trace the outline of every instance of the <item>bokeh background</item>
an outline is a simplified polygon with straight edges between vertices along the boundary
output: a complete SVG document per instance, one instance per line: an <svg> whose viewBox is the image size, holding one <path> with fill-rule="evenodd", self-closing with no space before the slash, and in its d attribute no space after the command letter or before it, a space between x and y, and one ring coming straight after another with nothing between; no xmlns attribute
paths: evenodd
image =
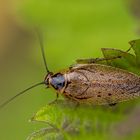
<svg viewBox="0 0 140 140"><path fill-rule="evenodd" d="M139 0L119 0L115 1L109 0L104 1L100 0L66 0L68 1L60 0L26 0L22 1L14 0L0 0L0 103L4 102L7 99L20 91L33 84L41 81L45 78L46 73L41 54L38 41L33 30L34 27L39 25L43 31L45 50L48 66L51 71L55 72L68 67L75 62L76 59L81 58L101 57L102 56L100 48L104 47L117 48L127 50L129 46L127 42L134 39L139 38L140 32L139 24L140 14L139 6L140 2ZM45 86L40 86L28 92L28 93L14 101L6 107L0 111L0 140L25 140L30 133L42 127L41 124L36 124L27 122L38 109L54 99L56 95L54 91L50 89L46 89Z"/></svg>

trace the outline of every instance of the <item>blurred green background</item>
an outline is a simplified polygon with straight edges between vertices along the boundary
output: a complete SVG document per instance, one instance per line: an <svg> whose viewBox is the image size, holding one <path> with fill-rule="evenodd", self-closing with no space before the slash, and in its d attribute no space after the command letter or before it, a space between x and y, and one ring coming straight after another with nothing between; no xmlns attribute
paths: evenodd
<svg viewBox="0 0 140 140"><path fill-rule="evenodd" d="M44 36L45 51L49 69L55 72L68 67L75 62L75 59L84 58L101 57L101 53L100 48L104 47L117 48L127 50L129 46L128 41L138 38L137 30L138 26L137 21L131 14L131 9L133 12L133 7L131 1L127 1L119 0L115 1L109 0L104 1L100 0L49 0L45 1L33 0L23 1L23 2L14 0L10 3L1 1L1 6L0 35L1 37L0 42L0 62L1 66L0 73L0 86L1 90L0 95L0 102L4 101L8 98L14 95L23 89L37 82L43 81L46 74L39 46L38 41L34 39L34 34L30 32L34 26L39 25L42 29ZM38 129L43 125L39 124L28 123L28 121L38 109L54 99L56 95L54 91L50 89L45 89L45 86L40 86L30 91L25 95L19 98L0 111L0 140L25 140L30 133Z"/></svg>

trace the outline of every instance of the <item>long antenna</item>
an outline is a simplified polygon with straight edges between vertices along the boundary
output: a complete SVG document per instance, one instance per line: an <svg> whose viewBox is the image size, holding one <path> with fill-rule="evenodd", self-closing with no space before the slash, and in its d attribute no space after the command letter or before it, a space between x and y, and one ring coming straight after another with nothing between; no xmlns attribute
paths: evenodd
<svg viewBox="0 0 140 140"><path fill-rule="evenodd" d="M16 98L23 94L27 91L31 89L40 85L44 84L44 82L40 82L40 83L35 84L24 90L20 92L8 100L4 102L4 103L0 105L0 109L2 109L4 107Z"/></svg>
<svg viewBox="0 0 140 140"><path fill-rule="evenodd" d="M44 63L47 73L49 73L50 72L47 65L45 54L43 41L43 37L38 28L36 28L36 30L38 37L41 49L41 51Z"/></svg>

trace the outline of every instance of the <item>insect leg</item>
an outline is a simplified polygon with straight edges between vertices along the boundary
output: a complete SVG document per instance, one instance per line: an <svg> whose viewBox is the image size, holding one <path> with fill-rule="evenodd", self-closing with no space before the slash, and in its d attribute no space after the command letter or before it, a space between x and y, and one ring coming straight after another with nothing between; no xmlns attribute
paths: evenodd
<svg viewBox="0 0 140 140"><path fill-rule="evenodd" d="M53 104L57 102L59 97L59 95L60 94L56 93L56 99L49 103L49 104Z"/></svg>
<svg viewBox="0 0 140 140"><path fill-rule="evenodd" d="M57 92L56 95L56 101L59 97L59 94Z"/></svg>
<svg viewBox="0 0 140 140"><path fill-rule="evenodd" d="M75 61L79 64L89 64L96 63L104 61L106 61L115 59L119 59L123 56L119 55L121 56L117 56L108 58L96 58L82 59L78 59ZM125 53L127 53L131 50L132 46L130 48L124 52ZM124 55L125 55L125 54L124 53Z"/></svg>
<svg viewBox="0 0 140 140"><path fill-rule="evenodd" d="M114 106L118 103L112 103L110 104L108 105L110 106Z"/></svg>
<svg viewBox="0 0 140 140"><path fill-rule="evenodd" d="M75 61L79 64L88 64L97 63L103 61L111 60L121 58L121 56L115 56L117 57L107 58L97 58L83 59L78 59Z"/></svg>

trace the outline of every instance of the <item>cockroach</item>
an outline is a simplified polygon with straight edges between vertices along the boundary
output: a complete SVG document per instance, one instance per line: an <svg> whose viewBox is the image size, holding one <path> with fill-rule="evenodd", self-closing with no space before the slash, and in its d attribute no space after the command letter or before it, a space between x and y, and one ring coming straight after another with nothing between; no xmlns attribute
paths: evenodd
<svg viewBox="0 0 140 140"><path fill-rule="evenodd" d="M39 32L37 33L38 35L43 59L47 73L43 82L38 83L24 90L5 102L0 106L0 109L9 103L17 97L23 94L27 91L36 87L43 84L47 86L48 89L50 87L55 89L57 93L57 98L59 94L60 94L64 96L66 98L77 103L82 103L98 105L115 105L116 103L125 101L130 100L136 98L140 96L140 77L132 73L125 70L105 65L101 64L97 64L97 62L107 60L106 58L78 60L77 61L78 63L73 66L69 67L67 70L56 73L49 71L46 61L44 50L44 47L42 38ZM84 64L80 64L83 62L84 60ZM122 57L117 57L120 58Z"/></svg>

